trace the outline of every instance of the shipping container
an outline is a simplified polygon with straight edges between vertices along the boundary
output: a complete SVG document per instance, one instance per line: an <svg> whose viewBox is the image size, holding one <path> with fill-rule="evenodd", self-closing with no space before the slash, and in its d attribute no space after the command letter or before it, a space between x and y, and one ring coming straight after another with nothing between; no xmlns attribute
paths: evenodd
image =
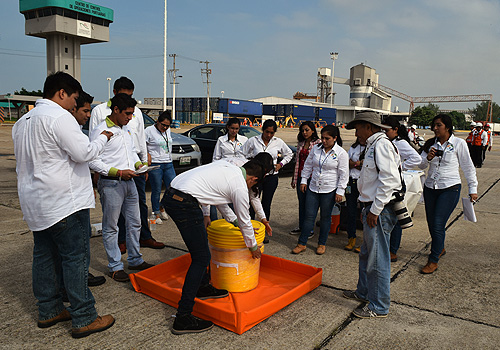
<svg viewBox="0 0 500 350"><path fill-rule="evenodd" d="M336 123L337 111L335 108L321 107L317 107L316 110L317 116L317 120L320 122L324 122L327 124L332 124Z"/></svg>
<svg viewBox="0 0 500 350"><path fill-rule="evenodd" d="M220 99L219 103L219 107L218 112L232 115L236 115L261 116L262 114L263 107L262 103L258 102L230 99Z"/></svg>
<svg viewBox="0 0 500 350"><path fill-rule="evenodd" d="M270 115L275 116L276 114L276 105L263 105L263 115Z"/></svg>
<svg viewBox="0 0 500 350"><path fill-rule="evenodd" d="M276 116L283 116L304 117L315 118L315 108L312 106L298 105L284 104L280 104L275 107L276 112Z"/></svg>

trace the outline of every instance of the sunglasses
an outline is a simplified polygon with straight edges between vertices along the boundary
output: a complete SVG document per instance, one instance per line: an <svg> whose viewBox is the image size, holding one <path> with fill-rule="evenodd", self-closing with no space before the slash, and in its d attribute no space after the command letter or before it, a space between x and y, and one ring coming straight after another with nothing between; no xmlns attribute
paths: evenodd
<svg viewBox="0 0 500 350"><path fill-rule="evenodd" d="M165 128L169 128L170 126L170 124L158 123Z"/></svg>

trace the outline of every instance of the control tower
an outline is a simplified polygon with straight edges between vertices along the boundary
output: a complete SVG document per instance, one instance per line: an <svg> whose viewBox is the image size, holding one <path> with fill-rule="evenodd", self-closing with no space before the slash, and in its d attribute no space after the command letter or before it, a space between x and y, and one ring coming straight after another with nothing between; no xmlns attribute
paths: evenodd
<svg viewBox="0 0 500 350"><path fill-rule="evenodd" d="M71 75L77 80L81 81L81 56L80 45L85 44L104 42L109 41L109 24L113 22L113 10L102 6L79 0L19 0L20 11L25 17L25 34L46 39L47 75L61 70Z"/></svg>

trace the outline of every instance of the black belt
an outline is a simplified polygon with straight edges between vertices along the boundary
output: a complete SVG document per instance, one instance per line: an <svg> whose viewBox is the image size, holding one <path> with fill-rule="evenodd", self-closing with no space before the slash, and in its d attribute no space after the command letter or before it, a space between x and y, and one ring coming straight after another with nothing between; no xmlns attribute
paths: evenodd
<svg viewBox="0 0 500 350"><path fill-rule="evenodd" d="M116 176L112 176L100 175L100 177L101 179L114 180L130 181L132 179L126 180L119 178L121 177Z"/></svg>
<svg viewBox="0 0 500 350"><path fill-rule="evenodd" d="M351 177L350 176L349 181L352 183L357 183L358 179L355 179Z"/></svg>
<svg viewBox="0 0 500 350"><path fill-rule="evenodd" d="M183 192L171 187L169 187L167 191L169 193L172 195L173 199L180 201L185 200L194 202L198 203L197 199L191 195Z"/></svg>

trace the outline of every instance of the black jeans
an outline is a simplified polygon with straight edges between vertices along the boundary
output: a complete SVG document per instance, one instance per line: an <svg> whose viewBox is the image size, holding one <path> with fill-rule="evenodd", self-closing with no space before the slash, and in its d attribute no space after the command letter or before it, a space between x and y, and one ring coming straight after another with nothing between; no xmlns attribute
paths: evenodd
<svg viewBox="0 0 500 350"><path fill-rule="evenodd" d="M269 175L264 177L262 187L261 200L263 209L267 220L270 220L271 205L273 197L278 185L278 174L274 175Z"/></svg>
<svg viewBox="0 0 500 350"><path fill-rule="evenodd" d="M186 274L178 309L177 313L180 315L191 314L195 303L194 299L200 286L205 285L209 283L209 276L207 269L210 262L211 256L208 244L207 233L204 224L204 218L198 202L195 198L190 195L174 190L168 189L161 203L178 228L191 256L192 262Z"/></svg>

